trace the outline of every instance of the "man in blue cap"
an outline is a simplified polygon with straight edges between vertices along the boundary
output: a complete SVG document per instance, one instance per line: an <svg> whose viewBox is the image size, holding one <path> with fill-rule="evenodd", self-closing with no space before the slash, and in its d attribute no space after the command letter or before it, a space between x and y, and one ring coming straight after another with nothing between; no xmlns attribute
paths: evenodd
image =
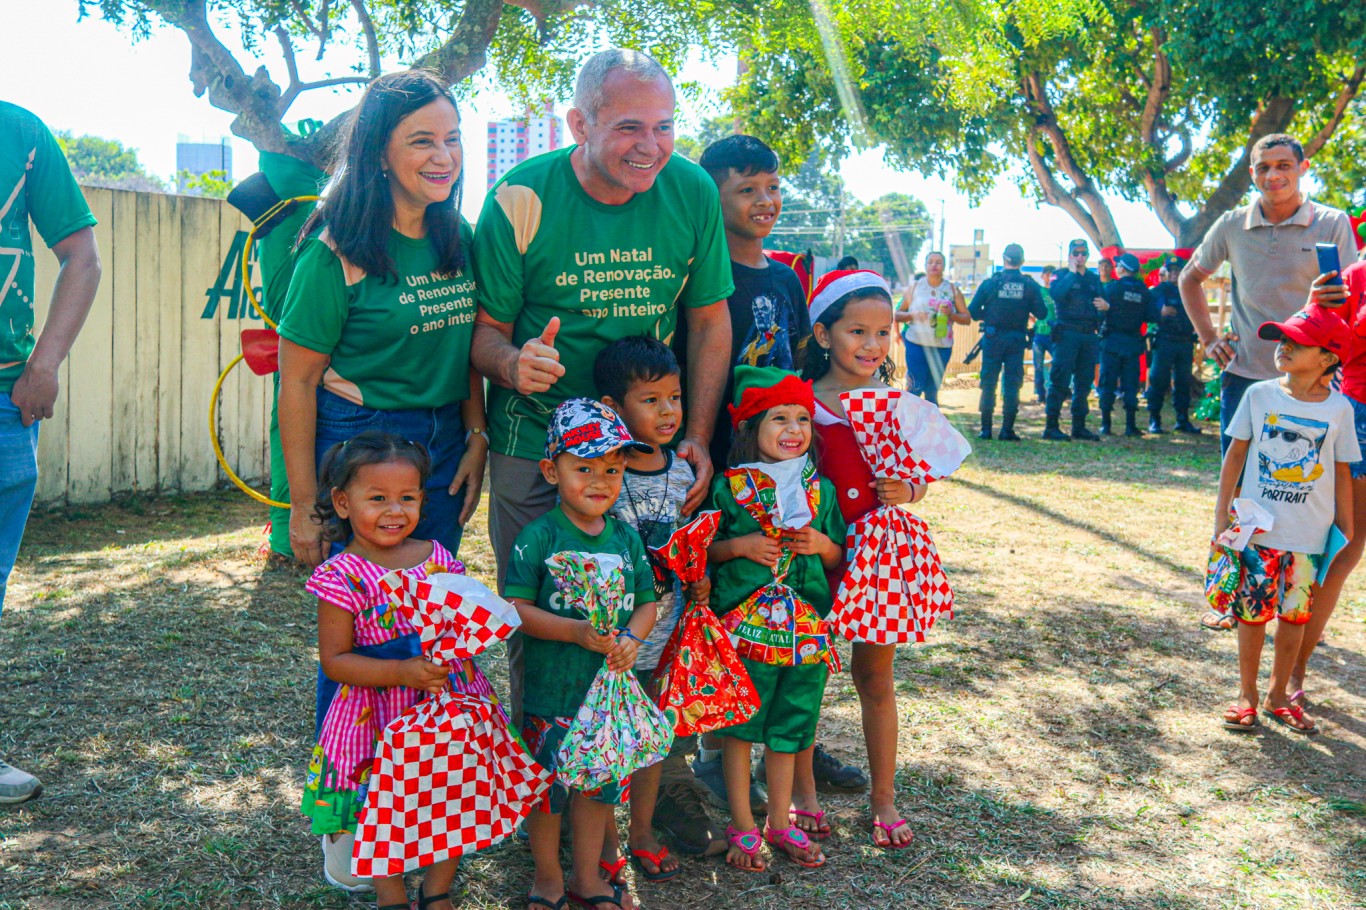
<svg viewBox="0 0 1366 910"><path fill-rule="evenodd" d="M1042 437L1047 440L1066 441L1070 438L1094 441L1100 438L1085 427L1089 392L1100 351L1100 340L1097 333L1102 314L1110 306L1102 296L1101 282L1097 273L1087 268L1089 245L1085 239L1076 239L1069 243L1067 269L1055 277L1050 292L1056 307L1057 321L1052 334L1054 341L1053 359L1046 402L1046 427ZM1072 424L1070 437L1059 429L1061 407L1069 385L1072 390Z"/></svg>
<svg viewBox="0 0 1366 910"><path fill-rule="evenodd" d="M1145 323L1156 318L1151 293L1138 276L1140 264L1136 256L1127 252L1115 258L1116 280L1104 286L1102 295L1109 305L1102 330L1099 405L1101 412L1101 435L1111 435L1111 414L1118 384L1122 395L1126 418L1124 436L1140 438L1143 434L1136 422L1138 403L1140 359L1146 345L1142 332Z"/></svg>
<svg viewBox="0 0 1366 910"><path fill-rule="evenodd" d="M1011 243L1003 251L1003 270L987 278L978 288L969 307L971 317L982 322L982 350L981 393L979 405L981 427L978 439L992 439L996 387L999 379L1002 387L1003 418L999 439L1006 441L1019 441L1013 428L1019 405L1019 393L1023 382L1024 352L1029 343L1027 333L1029 318L1042 319L1047 313L1041 290L1035 281L1019 271L1025 257L1020 244Z"/></svg>

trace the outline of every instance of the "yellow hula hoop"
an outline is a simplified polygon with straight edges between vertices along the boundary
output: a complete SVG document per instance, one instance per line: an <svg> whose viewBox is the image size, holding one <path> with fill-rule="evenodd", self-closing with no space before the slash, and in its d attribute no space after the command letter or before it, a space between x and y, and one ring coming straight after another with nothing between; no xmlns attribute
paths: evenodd
<svg viewBox="0 0 1366 910"><path fill-rule="evenodd" d="M289 509L291 504L276 501L260 493L246 484L227 462L222 449L216 424L217 404L223 384L229 374L245 356L240 354L223 369L212 390L208 413L208 424L211 441L218 464L237 487L256 501L271 507ZM252 287L250 272L250 253L258 227L267 222L290 203L316 201L321 197L315 196L299 196L279 201L254 222L244 244L241 265L243 284L247 298L256 312L272 330L278 330L278 325L264 311Z"/></svg>
<svg viewBox="0 0 1366 910"><path fill-rule="evenodd" d="M266 223L284 208L293 203L318 201L321 197L316 196L298 196L280 200L255 221L244 244L241 266L244 286L247 297L253 308L266 324L273 330L278 330L278 325L264 311L253 289L250 278L250 253L258 227Z"/></svg>
<svg viewBox="0 0 1366 910"><path fill-rule="evenodd" d="M217 461L232 482L245 493L257 501L268 506L286 509L290 509L290 504L276 501L258 492L245 483L228 464L220 444L216 425L217 405L223 383L229 374L244 358L244 354L239 354L227 365L218 378L214 386L209 404L208 421L210 436Z"/></svg>

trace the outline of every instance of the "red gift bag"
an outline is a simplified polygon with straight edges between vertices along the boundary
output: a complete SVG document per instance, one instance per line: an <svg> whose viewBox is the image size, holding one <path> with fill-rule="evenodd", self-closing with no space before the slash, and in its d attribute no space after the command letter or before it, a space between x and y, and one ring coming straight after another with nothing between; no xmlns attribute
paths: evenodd
<svg viewBox="0 0 1366 910"><path fill-rule="evenodd" d="M656 673L661 693L658 704L679 737L745 723L759 709L759 698L723 627L706 604L689 601L661 656ZM706 551L718 528L720 512L707 511L677 530L663 546L649 549L657 573L663 580L670 571L686 584L698 581L705 577Z"/></svg>

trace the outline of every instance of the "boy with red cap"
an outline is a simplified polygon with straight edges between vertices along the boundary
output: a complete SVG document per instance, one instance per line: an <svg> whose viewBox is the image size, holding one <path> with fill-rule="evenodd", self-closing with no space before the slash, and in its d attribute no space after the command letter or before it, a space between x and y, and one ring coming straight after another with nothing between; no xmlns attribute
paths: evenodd
<svg viewBox="0 0 1366 910"><path fill-rule="evenodd" d="M1238 584L1230 610L1238 623L1241 696L1224 714L1224 727L1236 732L1247 732L1257 727L1258 675L1266 622L1279 619L1269 690L1261 706L1265 714L1298 734L1314 733L1315 725L1288 696L1287 685L1310 615L1316 579L1333 524L1349 536L1352 531L1351 463L1361 460L1350 402L1323 381L1337 369L1351 342L1351 332L1340 316L1313 303L1284 322L1263 322L1257 336L1276 341L1275 362L1282 378L1250 385L1227 430L1232 439L1221 468L1214 532L1217 537L1230 527L1234 495L1255 504L1263 516L1238 558Z"/></svg>

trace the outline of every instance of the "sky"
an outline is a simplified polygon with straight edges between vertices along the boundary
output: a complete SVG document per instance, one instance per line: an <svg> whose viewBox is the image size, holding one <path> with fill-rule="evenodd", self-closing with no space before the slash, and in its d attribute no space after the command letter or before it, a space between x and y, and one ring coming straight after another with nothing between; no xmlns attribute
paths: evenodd
<svg viewBox="0 0 1366 910"><path fill-rule="evenodd" d="M231 115L194 96L188 76L189 44L180 32L166 28L135 44L130 35L93 16L78 23L76 0L0 0L0 20L8 24L0 33L0 98L33 111L53 130L111 138L137 150L147 170L167 178L175 171L175 147L178 137L215 142L230 135ZM937 220L942 206L949 244L971 244L974 230L982 230L994 259L1008 242L1021 242L1029 260L1058 260L1067 241L1083 234L1074 221L1055 206L1035 206L1011 180L1004 180L975 208L946 181L888 168L876 148L844 159L840 170L849 191L864 202L895 191L919 198ZM465 168L469 177L463 209L472 221L477 215L485 194L486 153L483 123L521 113L495 90L483 90L461 108L466 129ZM699 99L680 98L679 130L686 133L719 109L719 92L734 81L734 58L690 62L678 76L703 86ZM1113 200L1111 210L1126 242L1136 248L1168 246L1172 239L1145 206ZM304 117L327 119L355 104L355 91L323 89L302 94L288 113L287 124ZM252 61L232 31L219 31L220 38L235 51L247 71L264 64L278 83L284 84L284 66L274 39L261 43L261 58ZM232 136L234 179L241 180L256 170L256 153L249 143ZM311 49L300 48L298 56L302 77L315 80L324 74ZM569 99L556 99L556 108L562 117Z"/></svg>

